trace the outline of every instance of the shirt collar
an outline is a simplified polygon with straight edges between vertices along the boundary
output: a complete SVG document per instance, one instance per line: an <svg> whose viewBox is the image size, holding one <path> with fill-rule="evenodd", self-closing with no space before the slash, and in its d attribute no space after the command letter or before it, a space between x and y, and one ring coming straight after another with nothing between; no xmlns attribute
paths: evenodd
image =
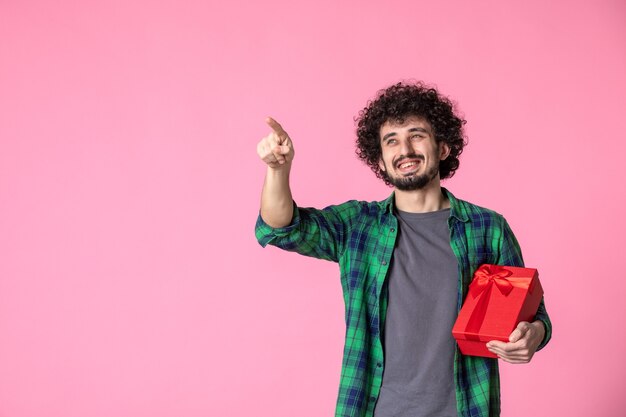
<svg viewBox="0 0 626 417"><path fill-rule="evenodd" d="M460 221L465 222L469 221L469 218L465 210L462 209L461 201L456 198L450 191L443 187L442 188L442 192L446 195L449 200L450 204L450 217L453 217Z"/></svg>
<svg viewBox="0 0 626 417"><path fill-rule="evenodd" d="M443 187L441 187L442 193L444 193L448 199L450 203L450 217L453 217L460 221L465 222L469 221L467 214L461 207L461 203L450 191ZM393 214L395 206L395 192L392 192L390 196L386 199L381 202L382 208L384 213Z"/></svg>

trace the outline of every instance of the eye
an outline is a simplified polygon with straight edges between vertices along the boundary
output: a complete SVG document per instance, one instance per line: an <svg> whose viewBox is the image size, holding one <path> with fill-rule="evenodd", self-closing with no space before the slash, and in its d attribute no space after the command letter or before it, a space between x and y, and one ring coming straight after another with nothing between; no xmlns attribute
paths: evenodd
<svg viewBox="0 0 626 417"><path fill-rule="evenodd" d="M419 135L418 134L410 136L410 139L413 140L419 140L424 138L426 136L422 135Z"/></svg>
<svg viewBox="0 0 626 417"><path fill-rule="evenodd" d="M397 143L397 140L392 138L393 139L388 139L386 142L387 145L393 145Z"/></svg>

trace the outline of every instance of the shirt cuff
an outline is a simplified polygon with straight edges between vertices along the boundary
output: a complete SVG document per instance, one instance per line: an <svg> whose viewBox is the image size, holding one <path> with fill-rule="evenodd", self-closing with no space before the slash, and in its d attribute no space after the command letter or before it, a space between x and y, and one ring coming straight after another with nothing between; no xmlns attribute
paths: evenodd
<svg viewBox="0 0 626 417"><path fill-rule="evenodd" d="M274 228L266 223L262 218L259 212L255 228L255 233L259 244L263 247L267 246L275 238L283 237L289 235L293 230L299 226L300 222L300 214L298 208L294 200L293 207L293 216L289 225L278 228Z"/></svg>

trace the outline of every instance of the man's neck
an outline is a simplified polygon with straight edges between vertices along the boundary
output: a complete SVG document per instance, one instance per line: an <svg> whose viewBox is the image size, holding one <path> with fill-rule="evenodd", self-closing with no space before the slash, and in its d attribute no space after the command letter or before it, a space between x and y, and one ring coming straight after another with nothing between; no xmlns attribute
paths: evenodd
<svg viewBox="0 0 626 417"><path fill-rule="evenodd" d="M395 205L398 210L407 212L418 213L433 212L451 207L449 201L442 192L439 181L432 181L427 186L419 190L409 191L395 190Z"/></svg>

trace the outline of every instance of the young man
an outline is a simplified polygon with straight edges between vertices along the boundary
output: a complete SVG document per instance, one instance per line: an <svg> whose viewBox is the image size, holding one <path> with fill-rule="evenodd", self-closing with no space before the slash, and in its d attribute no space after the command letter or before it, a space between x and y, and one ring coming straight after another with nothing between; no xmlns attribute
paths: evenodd
<svg viewBox="0 0 626 417"><path fill-rule="evenodd" d="M382 202L351 201L321 210L295 206L289 186L289 176L294 157L294 144L281 126L270 117L266 120L273 131L257 145L258 154L268 167L262 194L260 215L256 227L256 236L260 243L339 263L346 311L346 337L336 416L414 417L421 416L498 416L500 412L498 359L462 355L450 333L475 270L484 263L523 267L522 255L516 239L504 218L495 212L458 199L439 184L440 180L451 177L459 166L459 157L466 143L463 128L464 121L455 114L452 103L432 88L420 83L399 83L379 92L378 97L359 113L357 133L357 153L383 181L394 188L393 194ZM510 342L491 341L486 346L503 360L512 363L527 363L551 338L551 324L542 301L534 322L521 322L510 336Z"/></svg>

